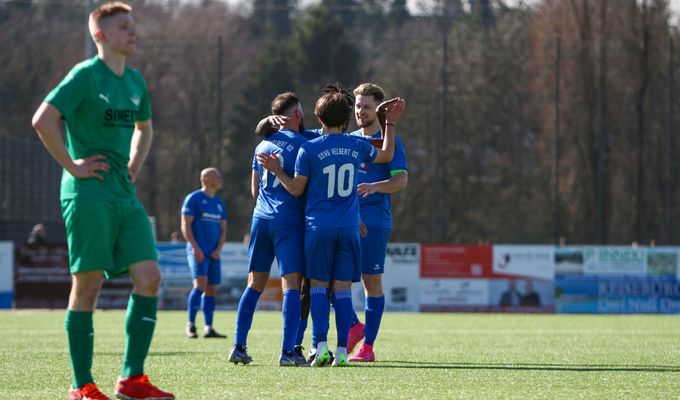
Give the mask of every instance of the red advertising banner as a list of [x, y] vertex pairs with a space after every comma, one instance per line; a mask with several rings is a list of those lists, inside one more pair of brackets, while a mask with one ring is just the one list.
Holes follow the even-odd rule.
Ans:
[[482, 278], [491, 276], [493, 252], [491, 245], [455, 245], [423, 244], [421, 247], [421, 263], [420, 274], [421, 278]]

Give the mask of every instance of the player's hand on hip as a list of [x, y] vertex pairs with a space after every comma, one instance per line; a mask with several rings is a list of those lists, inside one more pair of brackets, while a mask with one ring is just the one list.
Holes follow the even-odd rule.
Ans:
[[192, 253], [196, 261], [199, 263], [203, 262], [205, 257], [204, 254], [200, 248], [192, 247]]
[[138, 170], [137, 169], [137, 168], [131, 165], [128, 165], [128, 176], [131, 182], [134, 183], [135, 183]]
[[218, 260], [220, 257], [220, 250], [216, 249], [211, 253], [211, 258], [214, 260]]
[[69, 171], [74, 177], [82, 179], [94, 177], [103, 181], [103, 176], [98, 172], [108, 172], [110, 168], [108, 164], [102, 161], [107, 157], [100, 154], [81, 159], [77, 159], [73, 161], [74, 165], [73, 171]]
[[357, 185], [357, 193], [364, 198], [376, 192], [376, 188], [374, 184], [370, 183], [361, 183]]
[[366, 226], [361, 220], [360, 225], [360, 236], [365, 238], [367, 235], [368, 231]]

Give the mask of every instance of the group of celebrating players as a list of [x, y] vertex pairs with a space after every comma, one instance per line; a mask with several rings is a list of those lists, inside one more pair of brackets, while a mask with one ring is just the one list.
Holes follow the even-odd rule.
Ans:
[[[258, 123], [257, 132], [266, 136], [257, 147], [253, 158], [251, 186], [252, 194], [257, 200], [250, 232], [248, 285], [239, 303], [234, 344], [230, 357], [231, 362], [247, 364], [253, 360], [247, 353], [246, 342], [258, 299], [266, 284], [273, 261], [276, 256], [282, 279], [283, 301], [283, 338], [279, 365], [284, 366], [347, 366], [350, 361], [371, 362], [375, 359], [373, 349], [385, 304], [381, 282], [388, 236], [391, 229], [390, 194], [406, 186], [406, 159], [403, 146], [394, 133], [396, 123], [405, 108], [405, 101], [400, 97], [380, 104], [385, 96], [382, 88], [369, 82], [356, 87], [353, 95], [336, 85], [326, 86], [316, 103], [314, 113], [323, 128], [314, 130], [305, 130], [303, 108], [297, 96], [291, 92], [280, 94], [272, 101], [272, 115]], [[359, 322], [352, 305], [351, 283], [364, 281], [366, 296], [366, 325]], [[329, 349], [327, 337], [329, 326], [329, 300], [335, 310], [337, 345], [334, 355]], [[302, 343], [310, 311], [312, 318], [312, 345], [308, 361], [304, 356]], [[346, 134], [353, 111], [360, 129]], [[361, 348], [352, 357], [348, 357], [360, 340], [365, 338]]]
[[[354, 96], [337, 86], [326, 86], [313, 111], [322, 127], [312, 131], [304, 129], [302, 105], [294, 93], [279, 94], [272, 103], [272, 116], [263, 119], [256, 130], [266, 136], [256, 150], [252, 167], [252, 194], [257, 200], [250, 233], [248, 285], [239, 303], [234, 346], [229, 357], [231, 362], [247, 364], [252, 361], [245, 346], [256, 306], [275, 256], [281, 271], [283, 291], [283, 341], [279, 363], [283, 366], [346, 366], [352, 361], [374, 361], [373, 347], [385, 304], [381, 281], [387, 242], [392, 223], [389, 194], [406, 187], [407, 165], [403, 146], [395, 135], [395, 127], [406, 106], [401, 97], [383, 103], [384, 91], [375, 84], [365, 83], [354, 89]], [[126, 66], [127, 57], [135, 53], [136, 33], [131, 7], [123, 2], [102, 4], [89, 15], [88, 27], [99, 54], [76, 65], [47, 96], [33, 117], [33, 126], [53, 158], [64, 168], [60, 198], [67, 236], [72, 283], [65, 323], [74, 380], [67, 397], [71, 400], [105, 400], [110, 398], [98, 388], [91, 373], [94, 344], [93, 312], [103, 280], [129, 273], [133, 285], [125, 320], [126, 343], [122, 371], [113, 391], [118, 399], [175, 399], [174, 395], [153, 385], [143, 370], [156, 323], [157, 299], [161, 279], [153, 233], [145, 210], [136, 197], [134, 182], [150, 149], [153, 133], [147, 85], [140, 72]], [[198, 308], [202, 308], [206, 317], [205, 337], [221, 337], [211, 326], [219, 274], [213, 270], [226, 234], [226, 210], [222, 201], [211, 201], [223, 183], [216, 169], [205, 169], [202, 174], [203, 190], [185, 201], [182, 211], [183, 227], [194, 272], [194, 288], [189, 297], [189, 335], [196, 337], [194, 321]], [[192, 223], [209, 219], [218, 235], [215, 247], [202, 249], [190, 232]], [[360, 323], [352, 308], [351, 284], [363, 279], [366, 296], [366, 325]], [[327, 345], [330, 305], [335, 309], [337, 344], [334, 356]], [[312, 318], [312, 350], [306, 361], [301, 346], [310, 310]], [[353, 110], [359, 130], [346, 134]], [[353, 356], [348, 356], [362, 338], [365, 342]], [[66, 141], [62, 138], [60, 122], [65, 120]], [[212, 208], [207, 213], [201, 206], [210, 203]]]

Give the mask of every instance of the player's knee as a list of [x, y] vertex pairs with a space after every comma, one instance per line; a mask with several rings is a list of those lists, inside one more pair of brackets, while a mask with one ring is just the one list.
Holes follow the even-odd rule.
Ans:
[[217, 291], [217, 285], [207, 285], [205, 289], [206, 290], [203, 290], [206, 296], [214, 297], [216, 295]]
[[284, 291], [289, 290], [301, 290], [302, 273], [290, 273], [282, 276], [282, 287]]
[[208, 286], [207, 281], [204, 276], [202, 280], [199, 276], [194, 282], [194, 287], [204, 293], [208, 290]]
[[94, 309], [95, 305], [100, 289], [100, 285], [96, 284], [83, 284], [79, 285], [74, 285], [71, 292], [69, 303], [69, 308], [76, 310], [89, 310]]
[[160, 288], [161, 282], [161, 275], [159, 269], [154, 269], [148, 271], [139, 277], [135, 283], [135, 286], [138, 291], [138, 293], [147, 296], [156, 296]]
[[268, 274], [266, 273], [254, 272], [250, 272], [248, 280], [248, 287], [255, 290], [259, 292], [263, 292], [266, 286], [268, 279]]
[[383, 295], [383, 289], [381, 275], [364, 275], [363, 278], [365, 294], [370, 297], [379, 297]]

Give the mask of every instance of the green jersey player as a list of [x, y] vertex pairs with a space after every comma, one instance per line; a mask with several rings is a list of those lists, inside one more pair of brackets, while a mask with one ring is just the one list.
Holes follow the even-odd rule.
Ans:
[[[61, 206], [67, 234], [72, 284], [65, 324], [74, 376], [73, 386], [68, 395], [69, 399], [109, 399], [97, 387], [91, 374], [94, 341], [93, 312], [103, 280], [129, 273], [133, 286], [125, 321], [126, 341], [122, 373], [115, 387], [115, 395], [122, 399], [174, 399], [174, 395], [161, 391], [150, 383], [144, 372], [144, 363], [151, 341], [156, 321], [157, 297], [161, 278], [158, 266], [154, 236], [145, 210], [137, 199], [133, 183], [150, 149], [152, 134], [151, 111], [146, 83], [139, 72], [126, 66], [126, 58], [135, 52], [136, 33], [130, 5], [116, 2], [99, 6], [89, 15], [89, 31], [97, 46], [98, 55], [76, 65], [55, 89], [50, 92], [33, 117], [33, 125], [48, 151], [64, 169], [61, 184]], [[66, 142], [61, 137], [60, 118], [66, 122]]]

